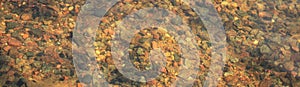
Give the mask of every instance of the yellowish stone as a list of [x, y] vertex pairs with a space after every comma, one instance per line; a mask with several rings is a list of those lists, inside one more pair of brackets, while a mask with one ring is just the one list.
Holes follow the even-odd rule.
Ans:
[[253, 43], [254, 45], [258, 45], [259, 41], [257, 40], [256, 39]]
[[234, 19], [235, 21], [239, 19], [238, 17], [234, 17]]
[[71, 11], [75, 8], [72, 6], [71, 6], [67, 9], [70, 11]]
[[224, 1], [220, 4], [223, 5], [227, 6], [229, 3], [226, 1]]
[[101, 52], [98, 50], [96, 50], [96, 54], [99, 55], [100, 55]]

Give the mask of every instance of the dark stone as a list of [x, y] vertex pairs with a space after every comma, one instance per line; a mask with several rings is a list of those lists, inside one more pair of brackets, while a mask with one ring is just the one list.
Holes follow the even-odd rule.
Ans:
[[13, 16], [11, 15], [5, 15], [4, 17], [6, 20], [13, 19]]
[[47, 0], [36, 0], [39, 2], [44, 4], [48, 4], [50, 2]]
[[7, 22], [5, 23], [7, 32], [9, 28], [10, 29], [13, 29], [17, 27], [18, 25], [19, 27], [19, 24], [15, 22]]
[[174, 54], [174, 60], [177, 62], [179, 62], [181, 58], [180, 55], [176, 54]]
[[0, 72], [4, 72], [9, 71], [11, 67], [9, 66], [8, 66], [4, 65], [6, 66], [1, 66]]
[[250, 55], [253, 57], [256, 57], [260, 55], [260, 51], [257, 47], [257, 49], [252, 50], [248, 50], [250, 51]]
[[251, 69], [251, 65], [247, 65], [246, 68], [247, 70]]
[[16, 85], [19, 87], [20, 87], [24, 85], [26, 87], [28, 87], [27, 84], [26, 80], [24, 78], [20, 78]]
[[138, 42], [143, 43], [147, 41], [147, 38], [142, 38], [138, 40], [140, 41]]
[[33, 57], [34, 55], [34, 53], [32, 52], [27, 52], [24, 54], [28, 57]]
[[65, 58], [65, 55], [62, 53], [61, 53], [58, 55], [62, 58]]
[[70, 76], [74, 76], [75, 74], [75, 72], [72, 68], [70, 71]]
[[43, 52], [42, 52], [39, 53], [35, 55], [38, 56], [40, 57], [45, 55], [44, 54]]
[[36, 37], [41, 37], [43, 35], [43, 31], [40, 29], [31, 29], [30, 34], [32, 34]]
[[10, 58], [9, 57], [9, 56], [4, 55], [0, 55], [0, 62], [2, 62], [2, 63], [6, 61], [8, 62]]
[[24, 40], [19, 33], [19, 31], [16, 31], [12, 33], [11, 36], [21, 41], [25, 41]]

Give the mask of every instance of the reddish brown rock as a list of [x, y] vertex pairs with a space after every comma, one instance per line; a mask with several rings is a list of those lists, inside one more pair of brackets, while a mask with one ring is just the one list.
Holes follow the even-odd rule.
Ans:
[[8, 40], [8, 44], [11, 46], [22, 46], [22, 42], [21, 42], [18, 40], [14, 38], [12, 38]]

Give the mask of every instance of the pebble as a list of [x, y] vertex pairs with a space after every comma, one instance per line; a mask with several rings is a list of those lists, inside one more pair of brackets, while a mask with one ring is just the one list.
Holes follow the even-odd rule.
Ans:
[[4, 51], [8, 52], [11, 48], [11, 46], [7, 46], [3, 48], [4, 50]]
[[157, 42], [153, 41], [152, 43], [152, 47], [153, 49], [158, 48]]
[[238, 5], [236, 2], [232, 2], [231, 5], [231, 6], [235, 8], [239, 6]]
[[72, 6], [71, 6], [67, 9], [70, 11], [71, 11], [75, 8]]
[[27, 52], [24, 54], [28, 57], [33, 57], [34, 55], [34, 53], [32, 52]]
[[266, 45], [262, 45], [260, 48], [260, 53], [264, 54], [268, 54], [272, 52], [270, 48]]
[[19, 24], [15, 22], [6, 22], [5, 24], [7, 29], [12, 29], [16, 28]]
[[294, 61], [288, 61], [284, 63], [283, 66], [285, 70], [292, 71], [294, 68]]
[[29, 36], [29, 34], [27, 33], [23, 34], [21, 34], [23, 39], [27, 39]]
[[37, 37], [41, 37], [43, 35], [43, 31], [39, 29], [31, 29], [31, 34], [35, 35]]
[[21, 17], [22, 20], [27, 21], [31, 19], [32, 17], [32, 15], [28, 13], [24, 13], [26, 14], [22, 14]]
[[297, 41], [294, 41], [294, 40], [290, 42], [290, 46], [292, 49], [293, 50], [297, 52], [299, 52], [299, 47]]
[[18, 46], [16, 47], [21, 46], [22, 46], [22, 43], [18, 40], [14, 38], [10, 38], [12, 39], [9, 39], [8, 44], [11, 46]]
[[254, 45], [258, 45], [259, 41], [257, 40], [256, 39], [253, 43]]

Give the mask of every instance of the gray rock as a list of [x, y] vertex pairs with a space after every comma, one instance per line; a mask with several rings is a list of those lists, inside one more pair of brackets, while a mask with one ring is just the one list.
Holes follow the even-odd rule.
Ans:
[[270, 48], [266, 45], [262, 45], [260, 48], [260, 53], [265, 54], [270, 54], [272, 52]]

